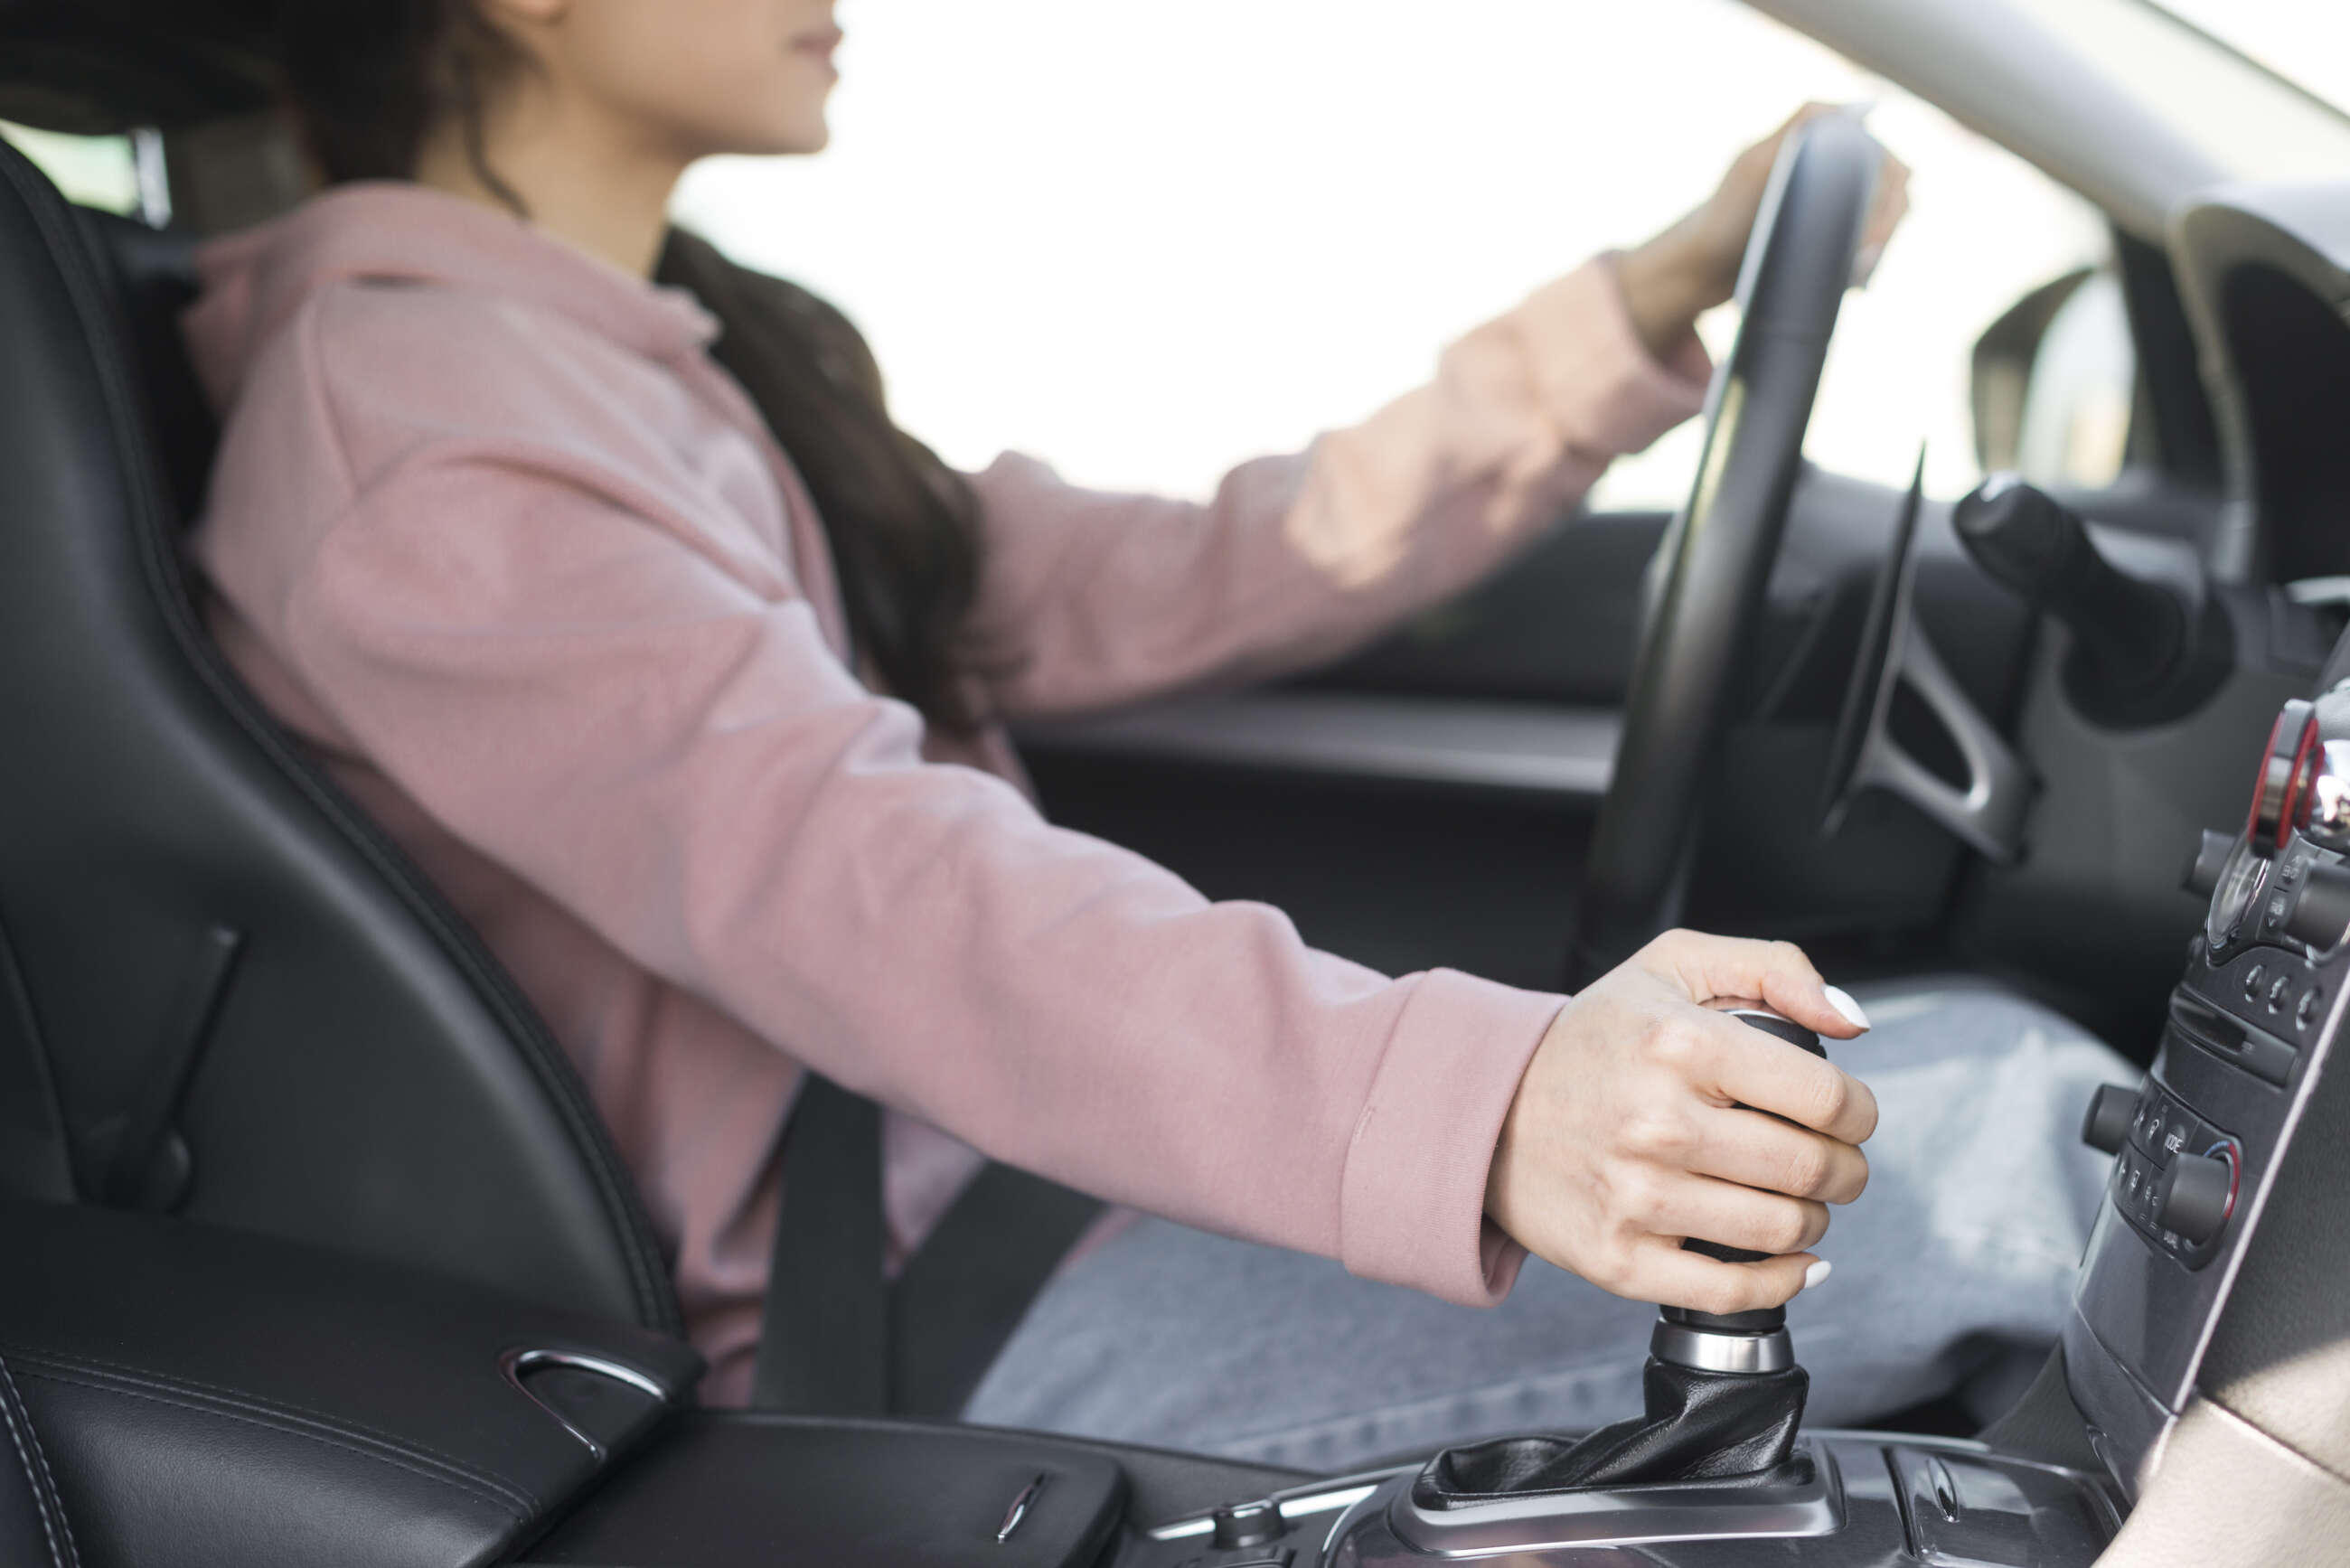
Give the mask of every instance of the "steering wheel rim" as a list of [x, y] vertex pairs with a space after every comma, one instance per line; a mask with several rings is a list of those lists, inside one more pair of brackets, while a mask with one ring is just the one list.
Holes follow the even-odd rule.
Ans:
[[1707, 432], [1690, 498], [1669, 528], [1651, 565], [1622, 734], [1608, 790], [1597, 818], [1567, 956], [1567, 983], [1576, 988], [1613, 967], [1679, 918], [1690, 867], [1706, 769], [1779, 545], [1827, 348], [1862, 238], [1883, 154], [1855, 117], [1839, 114], [1817, 118], [1792, 135], [1774, 166], [1743, 261], [1736, 296], [1742, 314], [1734, 346], [1717, 369], [1706, 403]]

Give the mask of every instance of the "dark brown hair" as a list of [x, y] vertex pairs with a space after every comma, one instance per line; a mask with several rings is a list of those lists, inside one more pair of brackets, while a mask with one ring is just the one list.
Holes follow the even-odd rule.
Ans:
[[[890, 420], [879, 369], [864, 338], [842, 313], [800, 286], [735, 265], [700, 237], [673, 230], [657, 268], [658, 280], [691, 290], [722, 323], [712, 356], [741, 382], [805, 480], [827, 531], [858, 658], [869, 662], [889, 691], [917, 707], [934, 728], [968, 734], [984, 719], [974, 700], [983, 659], [972, 645], [970, 625], [983, 561], [976, 500], [965, 480]], [[411, 178], [427, 137], [443, 124], [456, 124], [478, 177], [521, 216], [528, 213], [487, 160], [483, 133], [484, 95], [525, 61], [519, 48], [480, 14], [473, 0], [282, 0], [279, 11], [280, 67], [312, 151], [328, 182]]]

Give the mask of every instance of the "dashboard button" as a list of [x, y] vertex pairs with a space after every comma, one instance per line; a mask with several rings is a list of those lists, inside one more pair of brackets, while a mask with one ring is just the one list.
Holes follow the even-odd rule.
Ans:
[[2293, 906], [2291, 895], [2286, 891], [2280, 889], [2272, 892], [2267, 901], [2259, 930], [2263, 937], [2273, 938], [2283, 930]]
[[2259, 997], [2267, 981], [2267, 971], [2264, 964], [2254, 962], [2244, 974], [2242, 981], [2243, 995], [2250, 1001]]
[[2160, 1208], [2159, 1191], [2163, 1185], [2163, 1171], [2148, 1167], [2143, 1173], [2143, 1180], [2133, 1198], [2132, 1212], [2144, 1222], [2152, 1223]]
[[2168, 1108], [2153, 1155], [2155, 1164], [2166, 1167], [2183, 1152], [2193, 1152], [2199, 1147], [2200, 1125], [2197, 1118], [2176, 1106]]
[[2294, 1012], [2295, 1027], [2306, 1031], [2317, 1019], [2321, 1011], [2323, 993], [2321, 988], [2314, 986], [2302, 994]]
[[2281, 973], [2271, 982], [2266, 994], [2266, 1007], [2271, 1013], [2281, 1012], [2292, 995], [2293, 984], [2291, 975]]

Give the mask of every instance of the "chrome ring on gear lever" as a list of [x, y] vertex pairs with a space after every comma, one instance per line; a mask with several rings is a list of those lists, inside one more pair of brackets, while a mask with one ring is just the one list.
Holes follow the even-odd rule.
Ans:
[[1791, 1337], [1783, 1326], [1762, 1334], [1728, 1332], [1701, 1328], [1661, 1317], [1652, 1333], [1649, 1354], [1659, 1361], [1694, 1370], [1740, 1376], [1759, 1376], [1783, 1371], [1794, 1365]]

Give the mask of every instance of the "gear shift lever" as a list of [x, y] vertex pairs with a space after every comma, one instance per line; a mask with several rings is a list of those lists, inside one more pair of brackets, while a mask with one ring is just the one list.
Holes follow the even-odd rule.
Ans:
[[[1460, 1506], [1497, 1496], [1722, 1479], [1772, 1470], [1788, 1459], [1803, 1412], [1809, 1377], [1794, 1361], [1783, 1306], [1722, 1315], [1669, 1306], [1661, 1309], [1643, 1373], [1645, 1416], [1607, 1427], [1577, 1441], [1543, 1437], [1505, 1438], [1449, 1449], [1438, 1456], [1422, 1477], [1421, 1490], [1435, 1506]], [[1742, 1022], [1823, 1057], [1825, 1054], [1814, 1032], [1757, 1004], [1741, 1004], [1723, 1009]], [[1728, 1262], [1753, 1262], [1767, 1256], [1691, 1238], [1683, 1246]]]
[[[1696, 1371], [1744, 1374], [1780, 1372], [1794, 1365], [1783, 1306], [1725, 1315], [1669, 1306], [1660, 1309], [1660, 1319], [1651, 1341], [1651, 1355], [1660, 1361]], [[1731, 1017], [1825, 1059], [1825, 1053], [1815, 1033], [1774, 1012], [1754, 1005], [1738, 1005], [1724, 1009]], [[1683, 1242], [1683, 1248], [1730, 1262], [1760, 1262], [1770, 1254], [1733, 1248], [1696, 1238]]]

